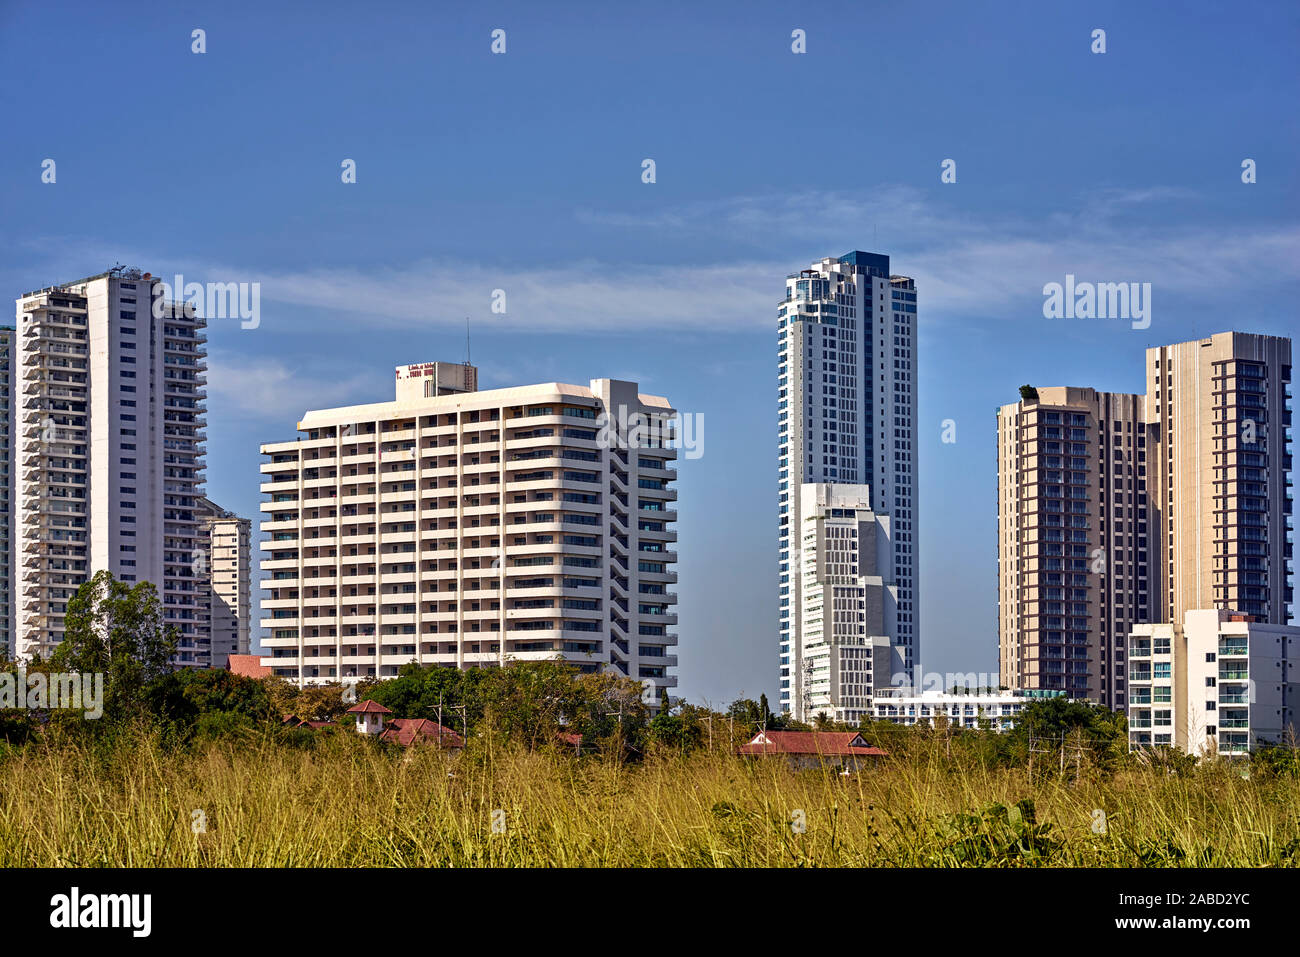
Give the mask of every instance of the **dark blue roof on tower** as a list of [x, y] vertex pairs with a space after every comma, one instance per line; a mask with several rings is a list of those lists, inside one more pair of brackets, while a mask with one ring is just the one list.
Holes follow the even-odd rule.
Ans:
[[860, 271], [883, 278], [888, 278], [890, 274], [890, 262], [888, 256], [856, 250], [839, 257], [839, 262], [846, 264], [863, 267]]

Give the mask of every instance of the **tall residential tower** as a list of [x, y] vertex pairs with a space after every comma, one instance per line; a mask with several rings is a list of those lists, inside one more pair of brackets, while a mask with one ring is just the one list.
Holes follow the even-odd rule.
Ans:
[[[802, 720], [815, 714], [813, 697], [815, 661], [804, 651], [805, 600], [816, 600], [802, 589], [802, 485], [866, 486], [871, 514], [886, 520], [890, 545], [877, 573], [885, 583], [879, 621], [892, 653], [870, 661], [871, 684], [889, 684], [896, 678], [911, 684], [918, 658], [917, 485], [915, 440], [916, 392], [916, 288], [912, 279], [891, 274], [889, 256], [857, 251], [838, 258], [827, 258], [786, 279], [786, 296], [778, 306], [778, 548], [781, 708]], [[876, 637], [866, 633], [867, 611], [862, 609], [857, 639]]]
[[1125, 706], [1124, 652], [1133, 624], [1151, 621], [1153, 592], [1148, 571], [1152, 551], [1148, 512], [1147, 470], [1149, 447], [1142, 395], [1098, 392], [1090, 388], [1052, 387], [1029, 391], [1022, 400], [998, 411], [998, 547], [1000, 676], [1002, 685], [1019, 690], [1063, 691], [1072, 697], [1093, 699], [1119, 710]]
[[39, 653], [46, 658], [63, 638], [67, 601], [92, 573], [104, 568], [125, 583], [154, 582], [167, 624], [177, 626], [180, 638], [175, 661], [184, 667], [209, 664], [208, 612], [200, 597], [205, 587], [196, 576], [200, 528], [196, 507], [202, 493], [205, 398], [205, 322], [187, 305], [162, 301], [163, 285], [146, 273], [120, 267], [92, 277], [27, 293], [16, 301], [17, 340], [13, 348], [16, 476], [16, 625], [12, 653], [23, 658]]
[[1228, 609], [1269, 624], [1288, 624], [1288, 605], [1293, 601], [1291, 524], [1293, 515], [1290, 387], [1291, 379], [1291, 340], [1285, 337], [1225, 332], [1204, 339], [1146, 350], [1148, 418], [1154, 433], [1152, 480], [1153, 525], [1159, 542], [1153, 552], [1158, 621], [1181, 623], [1189, 610]]

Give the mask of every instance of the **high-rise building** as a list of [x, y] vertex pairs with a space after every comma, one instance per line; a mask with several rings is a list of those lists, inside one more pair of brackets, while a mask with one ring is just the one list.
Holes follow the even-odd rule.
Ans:
[[297, 440], [264, 444], [262, 544], [264, 661], [276, 674], [299, 684], [395, 675], [407, 662], [452, 667], [496, 667], [511, 661], [563, 659], [590, 673], [604, 669], [643, 681], [650, 701], [676, 683], [675, 549], [673, 410], [662, 397], [640, 394], [635, 383], [598, 378], [586, 386], [552, 383], [477, 392], [474, 367], [432, 363], [397, 368], [395, 401], [305, 413]]
[[1148, 416], [1154, 431], [1152, 482], [1154, 545], [1152, 578], [1157, 590], [1157, 621], [1180, 622], [1189, 610], [1221, 608], [1243, 613], [1260, 622], [1287, 624], [1294, 591], [1289, 566], [1292, 559], [1292, 453], [1290, 442], [1291, 339], [1285, 337], [1225, 332], [1208, 338], [1146, 350]]
[[1284, 744], [1296, 735], [1300, 687], [1296, 666], [1300, 659], [1300, 627], [1252, 621], [1251, 616], [1220, 609], [1188, 610], [1180, 623], [1155, 623], [1135, 626], [1129, 642], [1130, 701], [1128, 707], [1130, 748], [1169, 746], [1197, 755], [1209, 754], [1243, 755], [1263, 744]]
[[1216, 610], [1243, 615], [1260, 624], [1288, 624], [1292, 589], [1290, 402], [1290, 339], [1228, 332], [1200, 340], [1146, 350], [1146, 396], [1095, 392], [1085, 388], [1040, 388], [998, 412], [999, 643], [1001, 683], [1017, 689], [1058, 689], [1120, 709], [1128, 707], [1126, 650], [1135, 625], [1181, 626], [1187, 613]]
[[156, 585], [166, 623], [180, 632], [176, 664], [199, 667], [208, 659], [207, 622], [196, 574], [200, 520], [194, 511], [202, 494], [205, 396], [205, 323], [189, 305], [165, 302], [162, 284], [146, 273], [120, 267], [99, 275], [30, 292], [17, 300], [14, 403], [17, 407], [13, 439], [16, 462], [16, 622], [14, 651], [17, 657], [48, 656], [63, 638], [67, 601], [92, 573], [105, 568], [126, 584], [148, 581]]
[[205, 548], [206, 576], [200, 579], [207, 587], [210, 629], [210, 668], [228, 668], [229, 655], [248, 655], [250, 646], [250, 611], [251, 521], [202, 498], [198, 510], [203, 523], [201, 539]]
[[895, 603], [894, 562], [888, 517], [875, 515], [871, 508], [869, 487], [862, 485], [804, 484], [801, 490], [800, 554], [800, 631], [808, 681], [806, 689], [808, 713], [855, 725], [870, 716], [874, 696], [889, 688], [892, 639], [885, 629], [885, 609]]
[[1141, 395], [1098, 392], [1089, 388], [1049, 387], [1028, 391], [1021, 400], [998, 410], [998, 536], [1000, 681], [1006, 687], [1020, 690], [1061, 691], [1072, 697], [1092, 699], [1119, 710], [1125, 705], [1124, 652], [1132, 625], [1151, 620], [1153, 592], [1148, 573], [1151, 552], [1147, 481], [1148, 439]]
[[881, 574], [892, 583], [882, 610], [883, 632], [891, 640], [891, 662], [874, 661], [872, 672], [902, 677], [910, 685], [918, 658], [917, 493], [916, 448], [916, 291], [913, 279], [890, 274], [889, 256], [855, 251], [839, 258], [826, 258], [787, 278], [785, 298], [778, 305], [778, 578], [781, 708], [802, 720], [812, 715], [811, 674], [801, 631], [800, 539], [801, 487], [805, 484], [868, 486], [872, 512], [889, 520], [892, 553]]
[[14, 530], [15, 476], [13, 450], [15, 395], [14, 389], [15, 349], [15, 331], [13, 327], [0, 326], [0, 660], [13, 653], [15, 628], [14, 582]]

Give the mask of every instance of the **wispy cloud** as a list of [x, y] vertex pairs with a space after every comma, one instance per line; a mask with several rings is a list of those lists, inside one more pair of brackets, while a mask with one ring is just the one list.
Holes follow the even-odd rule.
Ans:
[[[577, 332], [770, 330], [784, 275], [821, 256], [869, 247], [873, 232], [892, 257], [894, 270], [917, 278], [927, 322], [990, 316], [1041, 301], [1041, 287], [1070, 273], [1098, 281], [1149, 281], [1164, 302], [1209, 293], [1226, 302], [1234, 293], [1300, 279], [1300, 226], [1145, 225], [1145, 211], [1155, 204], [1185, 203], [1192, 194], [1180, 189], [1102, 190], [1045, 219], [1030, 221], [1012, 216], [982, 221], [909, 187], [892, 187], [862, 197], [823, 192], [737, 198], [683, 205], [644, 215], [581, 210], [577, 218], [590, 224], [639, 228], [664, 234], [665, 243], [686, 233], [744, 238], [773, 237], [770, 258], [648, 267], [596, 261], [538, 269], [427, 262], [380, 273], [337, 271], [262, 276], [264, 299], [359, 315], [379, 324], [460, 323], [466, 315], [511, 328]], [[488, 309], [493, 289], [506, 291], [507, 314], [495, 317]]]
[[[1034, 314], [1043, 285], [1071, 273], [1085, 280], [1150, 282], [1161, 303], [1212, 295], [1218, 301], [1300, 280], [1300, 226], [1230, 227], [1189, 221], [1197, 207], [1189, 191], [1164, 187], [1098, 190], [1036, 221], [1008, 214], [994, 219], [972, 217], [959, 206], [912, 187], [893, 186], [851, 195], [827, 191], [741, 197], [684, 204], [644, 214], [583, 209], [575, 217], [594, 228], [634, 228], [662, 236], [666, 246], [686, 236], [720, 238], [719, 249], [764, 242], [763, 258], [648, 266], [595, 260], [523, 269], [515, 259], [498, 263], [423, 260], [380, 269], [337, 266], [285, 271], [264, 270], [251, 264], [167, 263], [160, 267], [198, 281], [256, 281], [262, 284], [263, 328], [294, 327], [306, 318], [323, 335], [335, 328], [432, 330], [461, 327], [469, 316], [478, 329], [617, 334], [770, 330], [784, 275], [821, 256], [872, 247], [871, 236], [892, 256], [894, 270], [917, 278], [924, 323]], [[1177, 224], [1151, 225], [1150, 207], [1173, 202], [1183, 205]], [[505, 293], [505, 314], [491, 310], [496, 289]], [[143, 255], [132, 261], [163, 264], [163, 259]]]
[[291, 368], [277, 358], [254, 358], [222, 351], [208, 353], [208, 372], [209, 408], [214, 417], [262, 420], [284, 425], [290, 416], [297, 417], [306, 411], [374, 401], [375, 379], [374, 375], [339, 376], [322, 369]]

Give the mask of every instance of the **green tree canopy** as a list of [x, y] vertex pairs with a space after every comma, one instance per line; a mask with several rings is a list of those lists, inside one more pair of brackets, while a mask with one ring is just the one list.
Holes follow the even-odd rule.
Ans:
[[144, 712], [144, 686], [170, 671], [178, 637], [175, 627], [164, 624], [162, 606], [153, 583], [141, 582], [131, 586], [117, 580], [109, 571], [101, 570], [80, 586], [67, 605], [64, 640], [54, 651], [50, 662], [55, 670], [87, 674], [102, 673], [104, 677], [104, 716], [115, 720]]

